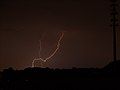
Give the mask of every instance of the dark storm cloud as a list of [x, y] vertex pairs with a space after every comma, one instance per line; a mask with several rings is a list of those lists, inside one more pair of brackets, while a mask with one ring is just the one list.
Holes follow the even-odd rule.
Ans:
[[[38, 42], [41, 38], [42, 34], [43, 35], [42, 42], [48, 47], [43, 46], [45, 52], [49, 53], [50, 50], [55, 48], [56, 42], [56, 41], [60, 35], [59, 35], [61, 31], [66, 31], [62, 43], [60, 51], [56, 54], [54, 58], [48, 63], [48, 66], [53, 67], [60, 67], [69, 68], [73, 66], [80, 67], [101, 67], [103, 66], [112, 59], [112, 31], [109, 26], [110, 25], [109, 18], [110, 9], [109, 4], [110, 6], [109, 0], [87, 0], [89, 1], [83, 0], [41, 0], [0, 0], [0, 13], [1, 11], [0, 18], [0, 67], [2, 68], [12, 66], [16, 68], [24, 68], [30, 66], [32, 61], [33, 57], [38, 57], [38, 52], [39, 42]], [[120, 56], [119, 53], [118, 56]]]
[[[7, 25], [3, 23], [6, 22], [13, 24], [12, 25], [8, 24], [7, 28], [8, 27], [10, 27], [10, 26], [14, 28], [15, 25], [16, 27], [15, 23], [19, 24], [17, 28], [25, 27], [29, 27], [29, 25], [34, 25], [34, 27], [39, 27], [41, 31], [42, 29], [46, 30], [49, 29], [45, 27], [52, 27], [48, 30], [50, 31], [53, 30], [63, 29], [68, 31], [71, 30], [80, 30], [77, 28], [84, 26], [88, 26], [88, 28], [96, 24], [96, 21], [100, 21], [103, 20], [96, 15], [101, 13], [101, 11], [99, 9], [99, 5], [97, 9], [93, 7], [97, 7], [96, 2], [95, 0], [87, 2], [87, 3], [84, 1], [66, 1], [68, 0], [60, 1], [41, 1], [37, 0], [33, 1], [33, 0], [28, 1], [24, 0], [17, 0], [8, 1], [10, 0], [5, 0], [3, 4], [3, 13], [6, 13], [7, 15], [3, 16], [7, 18], [7, 20], [3, 20], [5, 21], [1, 23], [5, 25]], [[101, 3], [103, 2], [98, 2]], [[87, 23], [86, 21], [87, 19]], [[91, 21], [92, 19], [92, 23]]]

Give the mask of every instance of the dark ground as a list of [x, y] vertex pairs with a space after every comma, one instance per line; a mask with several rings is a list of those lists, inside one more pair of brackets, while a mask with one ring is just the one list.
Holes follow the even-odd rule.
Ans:
[[103, 68], [102, 69], [88, 68], [81, 68], [63, 69], [58, 69], [40, 68], [27, 68], [23, 70], [13, 70], [12, 68], [6, 69], [2, 72], [0, 72], [0, 90], [120, 90], [120, 61], [116, 61], [118, 62], [112, 62]]

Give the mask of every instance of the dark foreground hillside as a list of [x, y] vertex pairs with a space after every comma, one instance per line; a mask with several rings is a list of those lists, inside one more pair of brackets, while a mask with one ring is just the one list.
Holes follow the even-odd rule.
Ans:
[[14, 70], [11, 68], [5, 70], [1, 73], [0, 78], [0, 90], [120, 90], [120, 61], [112, 63], [111, 63], [102, 69], [98, 69], [90, 68], [91, 69], [86, 68], [78, 69], [79, 68], [67, 69], [58, 69], [40, 68], [27, 68], [23, 70]]

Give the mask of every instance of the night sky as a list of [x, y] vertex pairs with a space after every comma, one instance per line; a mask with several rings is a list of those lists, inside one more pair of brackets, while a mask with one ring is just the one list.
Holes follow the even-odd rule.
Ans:
[[[56, 47], [57, 41], [60, 36], [61, 32], [64, 31], [65, 35], [61, 42], [60, 48], [53, 58], [52, 58], [45, 63], [46, 68], [47, 67], [56, 68], [69, 68], [76, 67], [80, 68], [87, 67], [102, 67], [106, 65], [108, 63], [113, 60], [112, 51], [112, 30], [110, 26], [110, 17], [111, 19], [110, 12], [111, 14], [110, 8], [110, 4], [109, 0], [56, 0], [58, 1], [52, 0], [16, 0], [0, 0], [0, 69], [9, 68], [7, 67], [12, 67], [16, 69], [23, 69], [27, 67], [31, 67], [31, 64], [33, 59], [38, 57], [39, 45], [39, 41], [41, 38], [42, 44], [42, 52], [41, 54], [43, 58], [47, 57], [53, 52]], [[118, 27], [117, 30], [117, 59], [120, 59], [120, 27]], [[118, 12], [120, 12], [120, 8], [119, 7]]]

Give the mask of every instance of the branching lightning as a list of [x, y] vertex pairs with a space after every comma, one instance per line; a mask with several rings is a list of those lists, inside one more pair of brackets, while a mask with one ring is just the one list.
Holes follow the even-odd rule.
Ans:
[[[42, 50], [41, 45], [41, 40], [39, 40], [40, 45], [39, 50], [39, 58], [35, 58], [32, 62], [32, 67], [35, 67], [35, 61], [40, 61], [45, 62], [52, 58], [56, 53], [59, 49], [61, 44], [60, 43], [64, 36], [64, 32], [62, 32], [60, 37], [57, 42], [56, 48], [52, 54], [46, 58], [44, 60], [41, 56], [41, 48]], [[42, 67], [42, 62], [41, 65]]]

